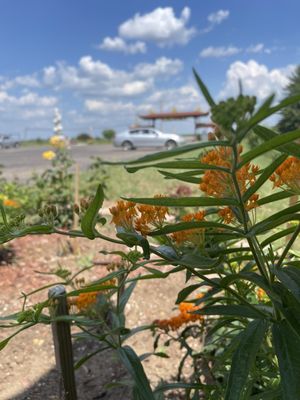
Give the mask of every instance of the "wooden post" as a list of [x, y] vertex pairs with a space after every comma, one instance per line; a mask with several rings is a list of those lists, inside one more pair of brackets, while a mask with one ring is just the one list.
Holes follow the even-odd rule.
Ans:
[[[77, 162], [75, 166], [74, 185], [74, 204], [79, 204], [79, 190], [80, 172], [79, 165]], [[74, 211], [73, 218], [73, 229], [77, 229], [78, 227], [79, 217]]]
[[[60, 376], [60, 387], [63, 387], [63, 394], [62, 398], [66, 400], [77, 400], [76, 386], [73, 359], [73, 353], [70, 328], [70, 323], [65, 321], [59, 321], [55, 322], [52, 322], [52, 329], [55, 352], [56, 363]], [[57, 285], [49, 290], [48, 295], [52, 302], [50, 309], [50, 313], [51, 317], [65, 316], [69, 314], [66, 296], [66, 291], [64, 285]]]

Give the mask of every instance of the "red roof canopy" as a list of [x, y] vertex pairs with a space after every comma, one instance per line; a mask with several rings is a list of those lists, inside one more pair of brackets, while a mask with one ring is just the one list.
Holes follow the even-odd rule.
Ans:
[[155, 113], [151, 113], [143, 115], [140, 115], [140, 118], [147, 120], [153, 120], [160, 119], [164, 120], [165, 119], [182, 119], [189, 118], [191, 117], [196, 118], [209, 115], [209, 112], [193, 111], [191, 112], [171, 112]]

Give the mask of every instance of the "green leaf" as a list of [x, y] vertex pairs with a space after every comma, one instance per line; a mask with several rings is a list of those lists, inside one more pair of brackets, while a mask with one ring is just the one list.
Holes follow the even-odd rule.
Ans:
[[262, 242], [261, 243], [261, 247], [265, 247], [271, 243], [284, 237], [292, 234], [297, 228], [297, 226], [292, 226], [292, 227], [282, 230], [266, 239]]
[[294, 193], [287, 191], [281, 191], [265, 197], [264, 197], [258, 200], [257, 202], [259, 206], [266, 204], [271, 203], [285, 199], [295, 195]]
[[134, 381], [139, 395], [142, 400], [155, 400], [154, 395], [151, 389], [150, 385], [139, 358], [131, 347], [127, 346], [123, 346], [117, 350], [121, 360], [128, 371], [131, 375]]
[[106, 347], [102, 347], [93, 352], [86, 355], [82, 357], [75, 363], [74, 368], [74, 369], [78, 369], [80, 367], [87, 361], [94, 356], [99, 353], [110, 348], [109, 346], [104, 346]]
[[218, 198], [200, 197], [183, 197], [179, 198], [171, 197], [161, 197], [157, 198], [122, 198], [128, 201], [131, 201], [136, 203], [145, 204], [160, 206], [188, 207], [209, 206], [230, 206], [228, 205], [238, 206], [238, 202], [234, 199], [230, 198], [221, 198], [223, 199]]
[[201, 178], [202, 177], [196, 176], [195, 178], [195, 175], [200, 175], [201, 173], [201, 171], [189, 171], [188, 170], [189, 174], [181, 173], [177, 174], [171, 173], [166, 171], [158, 170], [159, 173], [165, 177], [165, 179], [175, 179], [184, 182], [195, 184], [199, 185]]
[[193, 73], [195, 77], [197, 83], [202, 93], [210, 107], [214, 107], [216, 104], [214, 101], [207, 88], [194, 68], [193, 69]]
[[162, 384], [157, 387], [154, 392], [154, 393], [158, 393], [170, 390], [178, 389], [182, 388], [183, 389], [198, 389], [209, 388], [213, 387], [209, 385], [204, 385], [200, 383], [191, 383], [175, 382], [177, 383]]
[[97, 221], [99, 211], [102, 206], [104, 198], [104, 194], [103, 190], [102, 185], [99, 185], [96, 194], [82, 218], [81, 223], [81, 227], [82, 231], [88, 238], [92, 240], [95, 239], [97, 232], [95, 228]]
[[[263, 126], [258, 126], [254, 128], [254, 130], [255, 134], [266, 141], [272, 139], [281, 135]], [[295, 156], [299, 158], [300, 158], [300, 148], [299, 144], [295, 143], [288, 143], [276, 149], [278, 150], [289, 155]]]
[[124, 229], [123, 227], [117, 226], [117, 232], [116, 236], [121, 239], [130, 247], [138, 245], [143, 248], [143, 255], [145, 259], [149, 259], [150, 257], [150, 248], [149, 243], [146, 238], [134, 231], [130, 231], [130, 232]]
[[166, 162], [154, 164], [146, 164], [133, 167], [125, 167], [128, 172], [130, 173], [134, 173], [141, 169], [149, 168], [153, 168], [160, 169], [158, 168], [173, 169], [183, 169], [212, 170], [216, 170], [224, 172], [229, 174], [230, 172], [231, 171], [227, 168], [208, 164], [203, 164], [199, 161], [183, 160], [179, 160]]
[[299, 398], [300, 392], [300, 338], [294, 332], [287, 322], [283, 320], [274, 325], [272, 330], [275, 349], [279, 364], [281, 380], [282, 396], [282, 400], [295, 400]]
[[287, 98], [282, 101], [277, 105], [273, 107], [269, 108], [269, 106], [271, 103], [271, 98], [268, 98], [254, 116], [250, 118], [247, 124], [239, 134], [239, 141], [241, 141], [249, 131], [253, 128], [259, 123], [270, 116], [284, 108], [292, 104], [297, 103], [300, 99], [300, 95], [295, 95], [297, 96], [291, 96]]
[[228, 225], [211, 221], [193, 221], [189, 222], [181, 222], [174, 224], [167, 225], [160, 229], [158, 229], [150, 233], [149, 236], [155, 236], [164, 235], [184, 230], [204, 228], [221, 229], [228, 231], [238, 232], [242, 234], [243, 232], [238, 228]]
[[119, 303], [120, 312], [124, 312], [125, 307], [130, 298], [131, 294], [132, 294], [135, 287], [137, 283], [137, 281], [133, 281], [126, 287], [120, 298], [120, 305]]
[[151, 162], [176, 156], [189, 152], [204, 148], [219, 146], [229, 146], [229, 141], [208, 141], [194, 144], [190, 144], [183, 146], [181, 146], [171, 150], [159, 152], [152, 154], [147, 155], [142, 157], [135, 160], [130, 161], [112, 162], [104, 161], [101, 163], [108, 165], [131, 165]]
[[214, 306], [208, 306], [193, 312], [194, 314], [212, 315], [233, 316], [239, 318], [241, 317], [246, 318], [255, 319], [260, 318], [258, 319], [264, 318], [263, 314], [260, 311], [261, 308], [263, 312], [267, 311], [265, 307], [261, 307], [257, 305], [253, 305], [253, 308], [249, 307], [245, 305], [216, 305]]
[[225, 400], [240, 400], [246, 385], [248, 376], [255, 363], [256, 356], [263, 341], [266, 332], [268, 328], [268, 322], [262, 320], [250, 322], [240, 337], [240, 342], [237, 349], [235, 350], [232, 361], [230, 373], [226, 389]]
[[300, 221], [300, 214], [295, 214], [294, 213], [285, 215], [278, 216], [277, 220], [275, 217], [276, 214], [274, 214], [274, 218], [262, 221], [263, 222], [258, 223], [251, 228], [250, 233], [253, 234], [258, 234], [256, 235], [262, 234], [281, 225], [291, 221]]
[[267, 181], [278, 166], [282, 164], [282, 163], [287, 157], [287, 155], [281, 155], [275, 160], [266, 168], [264, 170], [262, 173], [253, 185], [249, 187], [249, 189], [244, 193], [243, 197], [243, 201], [245, 202]]
[[277, 389], [265, 391], [262, 393], [254, 395], [250, 397], [250, 400], [282, 400], [280, 387], [279, 389], [278, 387]]
[[194, 268], [195, 269], [210, 269], [215, 267], [219, 265], [220, 261], [220, 259], [213, 259], [197, 254], [195, 254], [187, 253], [178, 259], [173, 262], [176, 263], [176, 264]]
[[238, 166], [238, 168], [240, 168], [247, 163], [258, 156], [283, 145], [294, 141], [300, 138], [300, 129], [297, 129], [297, 130], [279, 135], [278, 135], [258, 146], [254, 149], [246, 153], [241, 157], [242, 159]]
[[0, 342], [0, 351], [4, 349], [11, 339], [17, 335], [21, 332], [37, 324], [35, 323], [31, 322], [27, 324], [22, 326], [22, 328], [18, 330], [11, 335]]
[[178, 304], [184, 301], [189, 295], [203, 285], [199, 284], [194, 284], [187, 287], [186, 287], [179, 292], [177, 297], [176, 304]]
[[287, 266], [289, 267], [279, 268], [275, 268], [274, 270], [275, 274], [277, 277], [287, 289], [291, 291], [291, 292], [298, 301], [300, 304], [300, 271], [297, 267], [291, 266]]

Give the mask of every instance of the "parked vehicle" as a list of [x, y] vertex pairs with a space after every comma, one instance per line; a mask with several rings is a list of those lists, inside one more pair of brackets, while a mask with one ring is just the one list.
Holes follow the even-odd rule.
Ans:
[[0, 135], [0, 148], [15, 148], [19, 146], [20, 145], [19, 141], [18, 141], [11, 136], [9, 135]]
[[114, 145], [117, 147], [122, 147], [126, 151], [135, 149], [141, 147], [164, 147], [169, 150], [174, 148], [185, 143], [184, 138], [179, 135], [175, 134], [168, 133], [164, 133], [154, 128], [134, 128], [123, 132], [116, 135], [114, 139]]

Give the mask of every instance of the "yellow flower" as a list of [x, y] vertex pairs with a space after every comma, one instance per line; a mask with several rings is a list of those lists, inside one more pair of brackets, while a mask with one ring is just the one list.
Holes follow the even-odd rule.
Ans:
[[62, 136], [59, 135], [55, 135], [51, 137], [49, 141], [52, 146], [56, 148], [64, 148], [66, 145], [66, 139]]
[[56, 156], [55, 152], [54, 152], [50, 150], [48, 151], [43, 152], [42, 157], [43, 155], [43, 158], [47, 160], [51, 160], [55, 158]]

